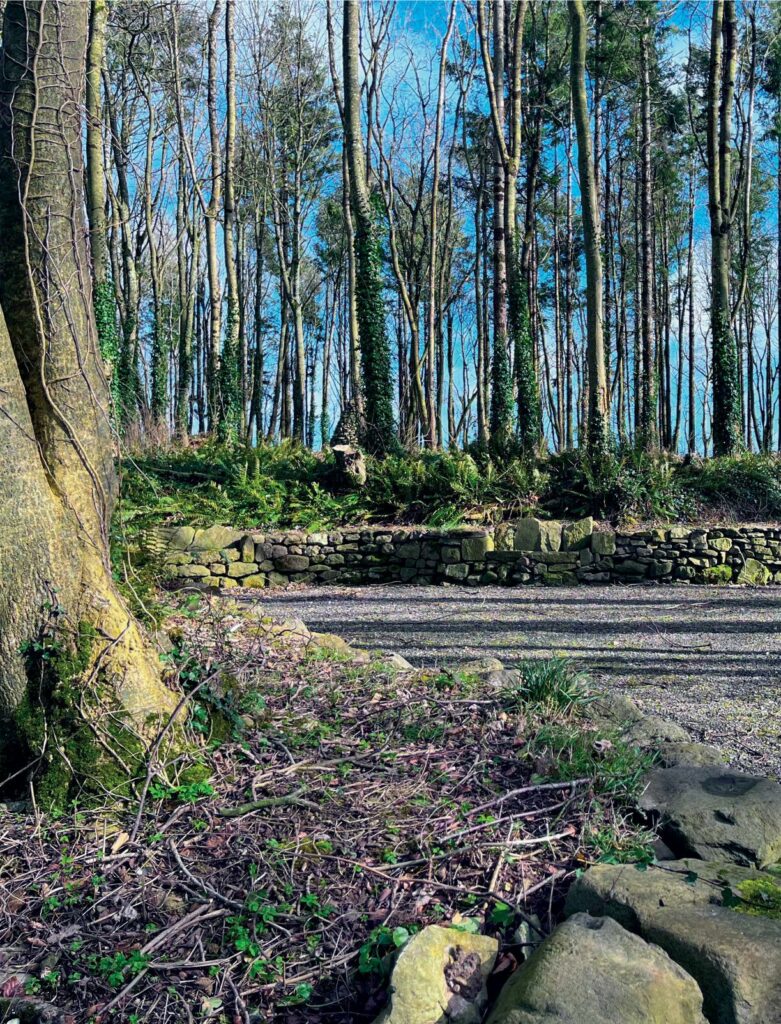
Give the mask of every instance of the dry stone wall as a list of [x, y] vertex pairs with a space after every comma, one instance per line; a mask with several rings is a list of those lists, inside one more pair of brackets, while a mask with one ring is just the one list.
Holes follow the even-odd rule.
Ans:
[[203, 530], [184, 526], [166, 532], [165, 566], [170, 578], [178, 584], [195, 583], [217, 588], [282, 586], [291, 583], [352, 583], [395, 582], [522, 585], [538, 582], [546, 585], [628, 583], [652, 580], [662, 582], [781, 583], [781, 526], [744, 526], [707, 529], [676, 526], [626, 533], [596, 527], [590, 518], [567, 523], [526, 518], [487, 529], [396, 529], [382, 525], [330, 531], [242, 532], [217, 525]]

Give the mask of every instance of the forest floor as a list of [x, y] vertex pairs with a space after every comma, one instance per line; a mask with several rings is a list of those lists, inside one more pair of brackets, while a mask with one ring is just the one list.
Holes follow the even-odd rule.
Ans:
[[[654, 835], [626, 812], [653, 760], [591, 722], [582, 684], [562, 662], [541, 663], [538, 678], [500, 685], [474, 672], [395, 668], [377, 657], [225, 599], [182, 594], [164, 627], [171, 643], [167, 658], [191, 695], [192, 752], [163, 771], [153, 765], [130, 798], [107, 792], [100, 808], [80, 798], [58, 815], [40, 814], [35, 804], [0, 805], [0, 1003], [13, 1018], [27, 995], [57, 1006], [62, 1023], [249, 1024], [262, 1020], [295, 1024], [365, 1024], [382, 1008], [392, 953], [418, 928], [437, 921], [499, 936], [503, 952], [490, 985], [498, 986], [529, 946], [553, 928], [571, 878], [595, 859], [649, 862]], [[397, 626], [389, 620], [386, 647], [398, 640]], [[341, 623], [353, 632], [357, 604]], [[362, 594], [364, 607], [383, 593]]]
[[692, 732], [692, 738], [722, 747], [735, 767], [781, 778], [781, 709], [778, 698], [781, 675], [781, 588], [672, 586], [521, 588], [482, 587], [478, 590], [406, 584], [349, 588], [326, 587], [268, 592], [246, 591], [240, 600], [258, 603], [268, 614], [300, 617], [314, 629], [337, 631], [352, 643], [400, 653], [415, 664], [435, 666], [484, 655], [494, 655], [511, 667], [520, 659], [560, 655], [572, 658], [600, 687], [625, 691], [646, 711], [671, 718]]

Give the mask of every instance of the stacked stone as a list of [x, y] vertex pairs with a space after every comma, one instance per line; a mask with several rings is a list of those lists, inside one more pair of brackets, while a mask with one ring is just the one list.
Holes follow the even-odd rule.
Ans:
[[530, 517], [491, 528], [428, 529], [424, 528], [359, 527], [335, 531], [246, 533], [219, 526], [198, 530], [182, 525], [167, 537], [166, 568], [173, 581], [221, 588], [281, 586], [290, 583], [452, 582], [466, 585], [543, 583], [547, 585], [652, 581], [762, 584], [781, 581], [781, 528], [773, 526], [722, 527], [709, 529], [675, 526], [625, 533], [596, 528], [590, 517], [573, 522], [545, 521]]

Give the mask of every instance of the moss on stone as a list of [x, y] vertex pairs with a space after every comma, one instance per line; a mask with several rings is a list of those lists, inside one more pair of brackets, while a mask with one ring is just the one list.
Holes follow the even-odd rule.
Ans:
[[738, 911], [752, 916], [761, 916], [781, 921], [781, 885], [765, 878], [745, 879], [736, 886], [736, 890], [742, 900], [733, 907]]
[[722, 565], [711, 566], [704, 570], [703, 575], [705, 582], [713, 584], [727, 584], [732, 582], [733, 572], [730, 566], [722, 564]]

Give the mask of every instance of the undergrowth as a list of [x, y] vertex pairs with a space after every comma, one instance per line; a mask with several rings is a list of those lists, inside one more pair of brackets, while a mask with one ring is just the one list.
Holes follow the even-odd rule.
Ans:
[[502, 461], [481, 452], [422, 452], [393, 455], [381, 460], [367, 458], [367, 482], [357, 490], [344, 485], [330, 452], [314, 453], [291, 442], [251, 449], [208, 441], [197, 446], [150, 451], [122, 460], [122, 494], [114, 524], [115, 540], [131, 546], [145, 530], [163, 523], [186, 523], [198, 526], [221, 523], [239, 528], [282, 528], [323, 529], [369, 521], [451, 527], [464, 522], [495, 522], [529, 513], [565, 519], [589, 515], [619, 523], [713, 519], [756, 520], [781, 517], [781, 461], [777, 456], [745, 454], [727, 458], [691, 462], [632, 449], [614, 449], [595, 459], [580, 451], [564, 452], [535, 461], [516, 457]]

